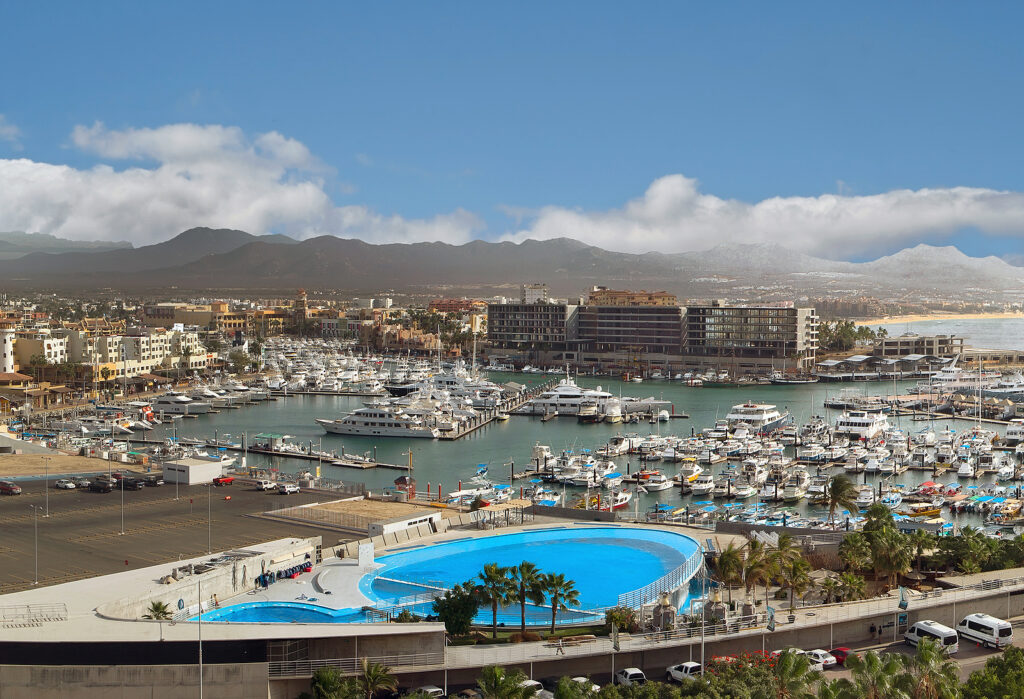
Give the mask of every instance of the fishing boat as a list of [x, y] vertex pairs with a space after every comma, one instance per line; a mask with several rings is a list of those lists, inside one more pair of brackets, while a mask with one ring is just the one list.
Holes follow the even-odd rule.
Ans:
[[922, 503], [906, 503], [903, 510], [898, 513], [910, 517], [915, 518], [922, 517], [933, 517], [938, 516], [941, 512], [941, 504], [935, 504], [935, 501]]

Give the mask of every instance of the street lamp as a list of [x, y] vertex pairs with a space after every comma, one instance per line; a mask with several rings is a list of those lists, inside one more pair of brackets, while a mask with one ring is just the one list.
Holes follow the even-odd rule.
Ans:
[[212, 554], [212, 489], [213, 485], [208, 483], [208, 554]]
[[30, 505], [33, 511], [34, 539], [34, 557], [35, 561], [33, 586], [38, 585], [38, 533], [37, 516], [38, 506]]
[[48, 464], [50, 457], [48, 456], [43, 456], [44, 466], [44, 475], [45, 497], [45, 517], [49, 517], [48, 506], [48, 495], [49, 491], [48, 480]]

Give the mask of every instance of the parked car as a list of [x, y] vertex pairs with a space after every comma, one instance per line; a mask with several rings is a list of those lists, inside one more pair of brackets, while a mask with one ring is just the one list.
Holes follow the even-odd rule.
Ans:
[[[584, 688], [596, 693], [600, 690], [600, 686], [592, 682], [589, 678], [581, 676], [567, 678], [572, 682], [579, 684]], [[561, 676], [549, 676], [540, 680], [541, 683], [545, 690], [553, 693], [556, 689]]]
[[624, 686], [638, 686], [646, 683], [647, 679], [643, 671], [638, 668], [633, 667], [629, 667], [616, 672], [613, 679], [613, 683]]
[[221, 476], [213, 479], [213, 484], [216, 486], [229, 486], [234, 482], [235, 478], [230, 476]]
[[957, 630], [961, 638], [981, 644], [986, 648], [1003, 648], [1013, 643], [1013, 632], [1011, 623], [987, 614], [979, 613], [966, 615], [957, 626]]
[[75, 489], [77, 486], [72, 480], [68, 479], [60, 479], [55, 482], [54, 487], [57, 489]]
[[807, 656], [811, 659], [812, 663], [821, 663], [822, 667], [825, 669], [836, 666], [837, 662], [836, 658], [830, 653], [821, 649], [816, 649], [807, 652]]
[[255, 490], [268, 491], [273, 491], [277, 489], [277, 485], [275, 481], [262, 479], [256, 481], [255, 486]]
[[444, 697], [445, 695], [444, 691], [439, 687], [432, 685], [426, 685], [417, 688], [410, 693], [421, 693], [433, 697]]
[[692, 662], [685, 662], [670, 666], [666, 670], [666, 679], [669, 681], [683, 682], [698, 678], [704, 673], [700, 663]]
[[829, 652], [835, 659], [838, 665], [844, 665], [848, 657], [855, 655], [848, 647], [838, 647], [830, 650]]
[[139, 479], [130, 477], [125, 477], [116, 482], [115, 487], [119, 487], [125, 490], [142, 490], [145, 486], [143, 481]]
[[10, 481], [0, 481], [0, 494], [7, 495], [18, 495], [22, 493], [22, 490], [20, 486]]
[[111, 481], [97, 479], [91, 482], [88, 489], [92, 492], [111, 493], [114, 488], [114, 483]]
[[159, 476], [155, 475], [149, 475], [144, 478], [145, 486], [150, 487], [156, 487], [163, 486], [164, 484], [163, 478]]
[[77, 488], [88, 488], [90, 484], [90, 479], [82, 477], [78, 477], [72, 479]]
[[479, 690], [471, 688], [460, 690], [455, 696], [461, 699], [482, 699], [482, 695]]
[[[771, 656], [776, 658], [786, 652], [791, 652], [798, 655], [807, 655], [807, 651], [801, 649], [791, 648], [776, 650], [771, 653]], [[824, 665], [819, 661], [809, 657], [810, 665], [809, 669], [813, 671], [821, 671], [824, 669]]]
[[300, 489], [297, 484], [289, 483], [281, 483], [278, 488], [278, 492], [285, 495], [290, 494], [299, 493]]
[[594, 683], [587, 677], [579, 676], [574, 677], [570, 677], [571, 681], [575, 682], [581, 685], [585, 688], [589, 688], [590, 691], [595, 693], [601, 690], [600, 686]]
[[912, 625], [904, 635], [905, 644], [916, 647], [922, 638], [930, 638], [942, 647], [944, 654], [953, 655], [958, 653], [959, 637], [956, 631], [944, 625], [932, 620], [920, 620]]
[[532, 694], [530, 696], [538, 697], [540, 699], [553, 699], [553, 693], [543, 688], [543, 686], [539, 681], [528, 679], [520, 682], [520, 687], [521, 687], [527, 690], [532, 690]]

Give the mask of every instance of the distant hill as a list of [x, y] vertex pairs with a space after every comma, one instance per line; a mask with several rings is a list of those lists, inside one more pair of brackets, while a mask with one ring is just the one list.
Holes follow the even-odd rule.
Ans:
[[15, 259], [34, 252], [47, 252], [54, 253], [119, 249], [133, 247], [131, 243], [124, 241], [78, 241], [63, 239], [49, 234], [39, 233], [11, 232], [0, 232], [0, 259]]
[[427, 243], [375, 245], [360, 240], [325, 236], [299, 241], [281, 235], [255, 236], [239, 230], [194, 228], [165, 242], [140, 248], [52, 253], [34, 252], [15, 261], [0, 261], [0, 278], [12, 286], [84, 289], [97, 286], [142, 290], [175, 287], [186, 289], [332, 289], [362, 293], [386, 290], [435, 294], [489, 292], [511, 295], [521, 282], [545, 282], [559, 295], [583, 295], [591, 285], [669, 291], [685, 297], [726, 297], [789, 299], [822, 294], [931, 295], [964, 298], [964, 292], [981, 289], [993, 292], [1024, 288], [1024, 270], [995, 257], [971, 258], [953, 247], [916, 246], [870, 262], [856, 263], [820, 259], [776, 244], [723, 245], [701, 252], [628, 254], [609, 251], [566, 238], [518, 243], [475, 241], [462, 245]]

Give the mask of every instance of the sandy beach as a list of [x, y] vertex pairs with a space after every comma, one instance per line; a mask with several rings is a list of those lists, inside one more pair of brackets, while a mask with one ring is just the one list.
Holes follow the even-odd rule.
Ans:
[[1024, 313], [1004, 312], [1000, 313], [943, 313], [890, 316], [853, 321], [857, 326], [905, 323], [945, 320], [1024, 319]]

